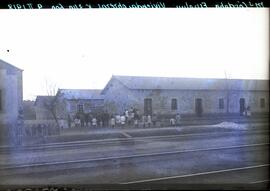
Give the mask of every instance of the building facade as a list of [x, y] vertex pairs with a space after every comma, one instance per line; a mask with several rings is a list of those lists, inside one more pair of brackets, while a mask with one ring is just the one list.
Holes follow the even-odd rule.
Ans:
[[53, 108], [55, 96], [37, 96], [35, 101], [34, 105], [36, 120], [52, 120], [54, 119], [52, 113], [52, 109], [55, 109]]
[[112, 76], [112, 77], [103, 90], [101, 95], [104, 95], [104, 103], [109, 112], [122, 114], [127, 109], [132, 107], [138, 109], [141, 114], [147, 114], [173, 115], [179, 113], [186, 115], [198, 115], [196, 116], [214, 114], [238, 114], [243, 113], [244, 109], [250, 106], [252, 113], [269, 113], [269, 80], [258, 80], [214, 79], [188, 78], [176, 78], [154, 77], [119, 76]]
[[65, 114], [66, 118], [68, 114], [73, 120], [77, 113], [95, 113], [103, 111], [104, 103], [104, 99], [102, 95], [100, 94], [101, 90], [91, 89], [59, 89], [57, 93], [57, 97], [59, 105], [63, 105], [61, 107]]
[[22, 72], [24, 71], [2, 60], [0, 60], [0, 127], [3, 128], [8, 128], [11, 126], [16, 124], [18, 119], [19, 113], [19, 112], [22, 108], [23, 96], [23, 84], [22, 79], [23, 75]]

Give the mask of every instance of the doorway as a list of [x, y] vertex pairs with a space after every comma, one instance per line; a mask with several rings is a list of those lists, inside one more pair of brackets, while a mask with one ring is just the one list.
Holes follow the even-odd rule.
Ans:
[[152, 99], [151, 98], [147, 98], [145, 99], [144, 100], [144, 114], [147, 115], [152, 115]]
[[200, 98], [196, 98], [195, 103], [195, 111], [197, 116], [201, 116], [203, 112], [202, 103], [202, 99]]
[[240, 98], [239, 102], [240, 106], [240, 114], [242, 117], [244, 110], [245, 112], [245, 99], [244, 98]]

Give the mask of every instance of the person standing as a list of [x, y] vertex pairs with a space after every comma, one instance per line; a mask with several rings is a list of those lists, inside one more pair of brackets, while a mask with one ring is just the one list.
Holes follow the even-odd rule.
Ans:
[[248, 108], [244, 107], [243, 116], [247, 116], [247, 109]]
[[153, 125], [155, 128], [157, 120], [157, 116], [154, 112], [152, 119]]
[[129, 124], [129, 112], [127, 108], [124, 113], [125, 118], [125, 122], [128, 126]]
[[152, 122], [151, 115], [148, 115], [147, 118], [147, 126], [150, 127], [151, 127]]
[[102, 112], [100, 114], [99, 121], [98, 119], [100, 127], [103, 127], [104, 125], [105, 118], [105, 114], [106, 113]]
[[246, 116], [249, 117], [251, 116], [251, 110], [249, 105], [246, 110]]
[[90, 112], [88, 114], [88, 127], [91, 127], [92, 123], [92, 116]]
[[104, 123], [103, 125], [103, 120], [100, 120], [99, 122], [99, 126], [102, 127], [103, 127]]
[[180, 125], [181, 120], [181, 116], [178, 112], [176, 116], [176, 125]]
[[89, 113], [85, 113], [84, 116], [85, 122], [85, 126], [88, 127], [89, 119]]
[[135, 111], [136, 110], [132, 108], [131, 111], [131, 119], [134, 119]]
[[147, 121], [147, 117], [148, 116], [144, 115], [142, 117], [143, 128], [147, 127], [146, 126]]
[[129, 111], [126, 109], [124, 114], [127, 119], [129, 115]]
[[121, 124], [121, 117], [118, 113], [115, 118], [116, 122], [116, 126], [122, 125]]
[[71, 128], [71, 117], [69, 113], [67, 117], [68, 124], [68, 128]]
[[80, 119], [79, 118], [75, 118], [75, 127], [77, 127], [77, 129], [80, 125]]
[[171, 118], [170, 120], [170, 124], [171, 126], [175, 126], [175, 118]]
[[121, 116], [121, 126], [124, 127], [126, 122], [126, 118], [124, 114]]
[[100, 113], [100, 112], [96, 115], [97, 117], [96, 118], [97, 122], [97, 126], [102, 127], [103, 125], [103, 113]]
[[139, 126], [139, 115], [137, 111], [135, 109], [134, 114], [134, 126], [137, 127]]
[[115, 128], [115, 119], [113, 115], [112, 115], [111, 119], [110, 124], [112, 128]]
[[92, 126], [95, 127], [97, 126], [97, 120], [94, 116], [92, 119]]
[[84, 116], [85, 118], [84, 113], [80, 113], [80, 123], [81, 127], [84, 127], [85, 119], [84, 120]]

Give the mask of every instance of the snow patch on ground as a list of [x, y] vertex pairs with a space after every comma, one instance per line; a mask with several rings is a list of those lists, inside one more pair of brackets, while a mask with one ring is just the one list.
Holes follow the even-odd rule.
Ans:
[[225, 128], [230, 129], [241, 130], [245, 130], [249, 127], [248, 126], [247, 124], [239, 124], [232, 122], [224, 122], [220, 123], [212, 126], [214, 127]]

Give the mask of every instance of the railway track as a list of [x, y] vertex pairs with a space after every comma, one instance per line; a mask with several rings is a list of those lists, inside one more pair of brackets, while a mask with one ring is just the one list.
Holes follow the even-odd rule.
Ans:
[[55, 149], [64, 150], [62, 149], [80, 148], [99, 145], [118, 145], [124, 143], [128, 144], [131, 143], [133, 144], [137, 142], [141, 143], [149, 141], [158, 141], [176, 139], [184, 137], [198, 137], [203, 136], [201, 137], [210, 136], [232, 135], [243, 133], [246, 134], [267, 133], [270, 131], [268, 130], [242, 130], [240, 131], [215, 132], [193, 133], [189, 133], [178, 135], [171, 135], [153, 136], [135, 137], [117, 138], [98, 140], [87, 140], [81, 141], [63, 142], [57, 143], [43, 144], [32, 146], [10, 147], [0, 147], [0, 154], [3, 154], [11, 152], [37, 151], [43, 151]]
[[[216, 176], [219, 174], [243, 171], [254, 169], [263, 168], [268, 168], [270, 164], [259, 164], [261, 165], [245, 166], [235, 168], [223, 169], [222, 169], [210, 171], [199, 172], [188, 174], [180, 175], [168, 176], [156, 178], [148, 179], [135, 180], [133, 181], [118, 183], [120, 184], [127, 185], [140, 184], [158, 183], [167, 181], [176, 180], [190, 178], [194, 178], [212, 175]], [[265, 179], [263, 180], [258, 180], [250, 182], [249, 183], [249, 184], [253, 184], [266, 183], [270, 181]]]
[[[53, 149], [57, 150], [47, 152], [53, 155], [61, 154], [57, 149], [65, 149], [76, 148], [73, 150], [62, 151], [62, 157], [50, 157], [43, 159], [47, 156], [44, 152], [35, 153], [35, 151], [44, 150], [44, 145], [28, 149], [33, 152], [24, 152], [37, 158], [36, 162], [17, 161], [23, 164], [16, 164], [15, 159], [13, 164], [8, 165], [4, 163], [0, 168], [0, 175], [6, 183], [2, 185], [16, 183], [16, 179], [22, 178], [27, 184], [32, 183], [32, 178], [40, 178], [40, 183], [67, 182], [87, 181], [98, 182], [103, 180], [125, 186], [158, 183], [164, 183], [177, 181], [182, 182], [187, 179], [190, 181], [196, 178], [203, 182], [204, 179], [209, 176], [214, 179], [216, 175], [219, 176], [224, 174], [225, 179], [232, 173], [241, 174], [257, 170], [261, 176], [249, 182], [253, 185], [264, 184], [268, 182], [267, 177], [262, 176], [263, 171], [269, 167], [266, 153], [269, 151], [269, 144], [268, 131], [255, 130], [251, 131], [237, 131], [202, 133], [175, 135], [140, 137], [134, 137], [122, 139], [86, 141], [50, 144], [46, 145], [48, 150]], [[98, 153], [92, 152], [86, 148], [82, 149], [78, 154], [73, 154], [74, 151], [84, 147], [95, 148]], [[68, 152], [71, 153], [70, 157], [65, 157]], [[17, 157], [23, 156], [25, 153], [20, 153]], [[83, 179], [76, 179], [77, 175]], [[147, 141], [147, 147], [143, 146]], [[105, 145], [100, 147], [95, 147], [98, 145]], [[165, 173], [159, 174], [160, 171]], [[230, 138], [227, 142], [227, 137]], [[157, 146], [154, 144], [161, 144]]]
[[93, 158], [81, 160], [76, 160], [62, 161], [54, 162], [38, 163], [28, 164], [16, 165], [2, 166], [0, 169], [0, 174], [1, 174], [5, 171], [23, 169], [37, 168], [44, 167], [54, 167], [64, 165], [62, 166], [71, 165], [90, 163], [93, 163], [110, 161], [125, 160], [141, 158], [154, 157], [173, 155], [190, 153], [199, 152], [220, 151], [246, 148], [261, 147], [262, 147], [267, 150], [269, 147], [269, 143], [255, 143], [257, 144], [239, 145], [235, 145], [220, 147], [199, 148], [195, 149], [184, 150], [184, 149], [180, 150], [168, 151], [159, 152], [145, 153], [136, 154], [128, 155], [103, 157]]

